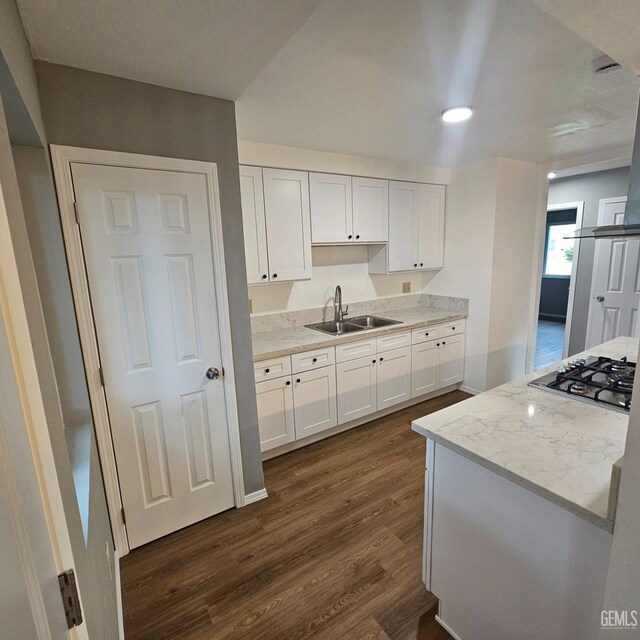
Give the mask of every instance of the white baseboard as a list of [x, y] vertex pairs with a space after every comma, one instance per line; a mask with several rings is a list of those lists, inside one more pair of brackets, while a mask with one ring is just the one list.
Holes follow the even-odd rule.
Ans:
[[435, 619], [454, 639], [455, 640], [462, 640], [445, 622], [441, 619], [439, 615], [436, 614]]
[[460, 388], [461, 391], [468, 393], [472, 395], [478, 395], [483, 392], [482, 391], [469, 387], [465, 385], [461, 385]]
[[252, 503], [259, 501], [268, 497], [268, 494], [266, 488], [257, 491], [246, 495], [244, 500], [245, 506]]

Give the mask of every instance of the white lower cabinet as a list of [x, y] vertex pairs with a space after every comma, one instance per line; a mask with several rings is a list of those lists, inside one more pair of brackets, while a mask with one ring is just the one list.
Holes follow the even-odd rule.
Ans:
[[374, 355], [343, 362], [336, 364], [338, 397], [338, 424], [343, 424], [370, 414], [377, 410], [376, 356]]
[[379, 411], [408, 400], [411, 398], [411, 374], [412, 370], [411, 359], [411, 347], [405, 347], [382, 353], [378, 356], [377, 371], [377, 407]]
[[261, 450], [266, 451], [294, 441], [295, 437], [293, 393], [292, 380], [290, 376], [280, 378], [257, 383], [256, 388], [257, 403]]
[[414, 398], [436, 390], [438, 387], [438, 347], [436, 347], [436, 341], [428, 341], [418, 344], [414, 344], [412, 348], [412, 370], [411, 397]]
[[439, 388], [445, 387], [463, 381], [464, 361], [465, 337], [463, 333], [445, 338], [440, 341], [439, 352]]
[[293, 375], [293, 395], [296, 439], [300, 439], [319, 432], [337, 425], [336, 378], [336, 366], [327, 366], [317, 369]]

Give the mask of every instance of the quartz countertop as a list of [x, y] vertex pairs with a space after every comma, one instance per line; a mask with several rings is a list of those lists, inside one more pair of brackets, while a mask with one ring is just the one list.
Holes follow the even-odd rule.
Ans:
[[[549, 500], [605, 530], [613, 531], [613, 513], [609, 506], [610, 492], [618, 489], [612, 485], [612, 468], [624, 453], [629, 415], [529, 386], [528, 382], [558, 367], [560, 362], [551, 366], [414, 421], [412, 427], [414, 431], [468, 458]], [[620, 337], [561, 362], [591, 355], [618, 358], [625, 356], [635, 363], [638, 355], [638, 339]]]
[[[281, 329], [259, 333], [254, 333], [252, 338], [253, 346], [254, 360], [259, 361], [332, 345], [363, 340], [393, 332], [444, 323], [465, 318], [467, 314], [419, 306], [404, 309], [390, 310], [376, 315], [393, 320], [398, 320], [401, 324], [355, 332], [339, 336], [334, 336], [304, 327]], [[346, 317], [347, 323], [350, 317]]]

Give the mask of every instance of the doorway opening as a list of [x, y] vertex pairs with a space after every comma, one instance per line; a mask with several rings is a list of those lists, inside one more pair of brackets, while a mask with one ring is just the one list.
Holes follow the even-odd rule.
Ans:
[[572, 236], [581, 224], [583, 203], [565, 203], [549, 206], [547, 210], [539, 305], [534, 369], [541, 369], [567, 356], [568, 336], [568, 328], [571, 324], [575, 279], [578, 257], [579, 243], [566, 237]]

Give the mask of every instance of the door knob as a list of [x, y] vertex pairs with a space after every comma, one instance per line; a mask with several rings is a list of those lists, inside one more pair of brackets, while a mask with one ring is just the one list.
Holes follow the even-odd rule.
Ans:
[[597, 301], [600, 302], [604, 302], [605, 298], [603, 295], [598, 295], [596, 298]]
[[218, 368], [212, 367], [206, 371], [206, 377], [210, 380], [214, 380], [219, 379], [220, 375], [220, 372]]

